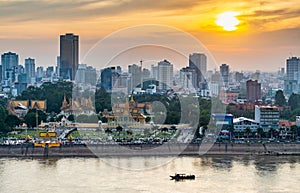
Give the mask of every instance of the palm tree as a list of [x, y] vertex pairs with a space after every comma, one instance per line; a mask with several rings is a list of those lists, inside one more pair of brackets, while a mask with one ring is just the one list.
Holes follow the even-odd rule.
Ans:
[[247, 135], [247, 139], [249, 139], [249, 135], [251, 132], [251, 131], [250, 127], [246, 127], [245, 132]]
[[270, 133], [271, 138], [273, 138], [275, 130], [275, 129], [271, 127], [269, 130], [269, 135]]
[[257, 127], [257, 132], [259, 135], [260, 140], [261, 138], [261, 137], [264, 132], [264, 130], [260, 127], [258, 129]]
[[234, 126], [233, 125], [229, 125], [228, 128], [228, 129], [230, 133], [230, 139], [231, 141], [234, 136]]
[[292, 136], [293, 140], [295, 140], [295, 134], [297, 131], [297, 127], [298, 126], [294, 125], [292, 127], [291, 125], [291, 130], [292, 134], [293, 138]]
[[117, 132], [120, 134], [120, 133], [123, 129], [123, 127], [119, 125], [116, 127]]
[[112, 130], [108, 128], [106, 130], [105, 128], [105, 133], [110, 134], [112, 133]]

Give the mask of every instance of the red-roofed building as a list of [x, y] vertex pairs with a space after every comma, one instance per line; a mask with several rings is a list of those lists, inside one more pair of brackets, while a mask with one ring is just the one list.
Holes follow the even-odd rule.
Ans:
[[279, 128], [282, 128], [290, 130], [292, 126], [295, 126], [296, 124], [296, 122], [281, 121], [279, 123]]

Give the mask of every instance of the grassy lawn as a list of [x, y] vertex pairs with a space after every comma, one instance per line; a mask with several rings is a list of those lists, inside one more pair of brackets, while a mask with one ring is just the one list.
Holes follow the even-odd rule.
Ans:
[[115, 130], [111, 130], [111, 133], [106, 133], [105, 131], [89, 130], [82, 130], [76, 131], [76, 130], [71, 133], [68, 135], [72, 135], [72, 137], [77, 138], [100, 139], [98, 138], [106, 139], [110, 136], [114, 138], [122, 138], [126, 139], [135, 138], [147, 138], [151, 137], [160, 138], [172, 138], [176, 132], [172, 131], [167, 132], [165, 131], [161, 131], [157, 132], [155, 136], [153, 136], [154, 132], [143, 132], [131, 130], [128, 132], [124, 130], [120, 132], [119, 132]]
[[39, 136], [40, 132], [46, 132], [46, 130], [40, 130], [28, 129], [27, 131], [25, 130], [14, 130], [18, 133], [16, 134], [8, 134], [7, 138], [8, 137], [17, 138], [24, 138], [28, 135], [32, 138], [40, 137]]

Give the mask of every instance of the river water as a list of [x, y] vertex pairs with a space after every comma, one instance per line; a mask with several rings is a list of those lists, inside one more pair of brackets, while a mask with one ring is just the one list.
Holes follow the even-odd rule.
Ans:
[[[166, 157], [125, 157], [103, 158], [73, 158], [51, 159], [28, 159], [6, 158], [0, 159], [0, 193], [16, 193], [20, 192], [29, 193], [47, 193], [51, 192], [60, 193], [79, 193], [88, 192], [92, 193], [97, 192], [132, 193], [139, 192], [146, 193], [151, 192], [156, 193], [160, 192], [165, 193], [185, 192], [190, 193], [196, 192], [221, 193], [296, 193], [300, 193], [300, 157], [228, 157], [224, 156], [198, 157], [189, 156], [176, 158]], [[169, 175], [173, 175], [175, 172], [195, 175], [197, 179], [189, 181], [181, 181], [177, 182], [170, 180]], [[162, 164], [154, 166], [150, 166], [153, 161]]]

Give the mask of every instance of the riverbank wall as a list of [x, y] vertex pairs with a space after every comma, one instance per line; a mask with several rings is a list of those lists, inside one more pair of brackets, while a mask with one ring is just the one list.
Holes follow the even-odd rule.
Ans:
[[167, 143], [162, 145], [152, 144], [132, 144], [128, 145], [110, 144], [98, 144], [90, 145], [80, 144], [82, 145], [74, 144], [63, 145], [60, 147], [46, 148], [38, 147], [34, 147], [33, 144], [9, 145], [4, 145], [0, 146], [0, 157], [42, 157], [92, 157], [115, 156], [158, 156], [197, 155], [300, 155], [300, 144], [269, 143], [267, 144], [217, 144], [219, 143], [211, 144], [194, 144], [172, 143]]

